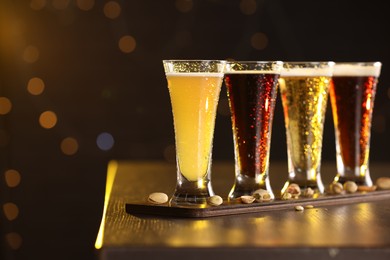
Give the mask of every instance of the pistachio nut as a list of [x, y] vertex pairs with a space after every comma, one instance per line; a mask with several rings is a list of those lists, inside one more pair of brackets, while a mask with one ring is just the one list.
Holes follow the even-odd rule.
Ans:
[[374, 191], [378, 188], [377, 187], [376, 185], [369, 186], [365, 185], [358, 185], [358, 187], [357, 191], [368, 192]]
[[148, 198], [148, 201], [153, 204], [162, 204], [167, 202], [168, 200], [168, 195], [164, 193], [160, 192], [153, 192], [155, 193], [151, 193]]
[[255, 200], [256, 199], [252, 196], [246, 195], [242, 196], [240, 198], [242, 202], [242, 203], [247, 204], [253, 203]]
[[332, 194], [339, 194], [343, 193], [344, 189], [343, 185], [341, 183], [337, 182], [332, 182], [329, 189]]
[[344, 190], [348, 193], [355, 193], [357, 191], [358, 187], [356, 183], [352, 181], [346, 181], [343, 186]]
[[253, 192], [252, 195], [258, 203], [259, 202], [264, 202], [272, 200], [271, 194], [266, 190], [264, 189], [258, 189]]
[[219, 195], [214, 195], [208, 198], [208, 200], [209, 204], [215, 206], [221, 205], [223, 202], [222, 196], [221, 198]]
[[281, 199], [284, 200], [288, 200], [292, 199], [292, 195], [290, 193], [286, 192], [285, 191], [282, 195]]
[[305, 189], [303, 193], [303, 196], [306, 197], [313, 197], [314, 193], [314, 190], [311, 188], [309, 187]]
[[376, 185], [378, 188], [378, 189], [382, 190], [386, 190], [390, 189], [390, 177], [381, 177], [376, 180]]
[[290, 183], [285, 192], [291, 194], [292, 198], [298, 198], [300, 196], [301, 192], [301, 190], [298, 184], [294, 183]]

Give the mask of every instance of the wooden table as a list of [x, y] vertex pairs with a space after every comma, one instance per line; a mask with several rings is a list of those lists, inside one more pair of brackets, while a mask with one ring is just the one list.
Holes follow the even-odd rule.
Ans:
[[[367, 202], [315, 207], [298, 213], [294, 208], [274, 211], [205, 218], [160, 217], [153, 215], [133, 215], [125, 212], [125, 204], [132, 201], [144, 200], [151, 193], [157, 191], [173, 194], [176, 178], [175, 165], [157, 161], [111, 161], [108, 167], [106, 191], [103, 215], [95, 246], [99, 259], [203, 259], [304, 259], [390, 259], [390, 199], [386, 198]], [[215, 192], [225, 198], [234, 182], [234, 165], [230, 162], [214, 162], [212, 168], [212, 181]], [[270, 167], [271, 184], [274, 191], [280, 190], [287, 175], [287, 167], [285, 163], [271, 162]], [[374, 180], [381, 176], [390, 176], [390, 164], [371, 164], [371, 175]], [[322, 177], [325, 184], [330, 182], [336, 172], [334, 163], [322, 163]]]

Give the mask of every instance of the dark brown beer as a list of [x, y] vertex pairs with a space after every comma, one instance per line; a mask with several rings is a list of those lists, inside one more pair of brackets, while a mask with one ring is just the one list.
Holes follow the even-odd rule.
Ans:
[[277, 85], [279, 74], [252, 73], [232, 74], [225, 74], [225, 80], [231, 113], [232, 127], [234, 139], [236, 166], [236, 177], [235, 190], [230, 196], [237, 197], [241, 195], [248, 194], [264, 185], [268, 177], [269, 152], [275, 103], [277, 95]]
[[336, 150], [339, 170], [339, 181], [352, 180], [356, 181], [360, 184], [365, 185], [364, 180], [365, 171], [368, 170], [368, 165], [370, 141], [370, 133], [376, 88], [378, 77], [374, 76], [339, 76], [337, 75], [332, 78], [330, 93], [336, 137]]

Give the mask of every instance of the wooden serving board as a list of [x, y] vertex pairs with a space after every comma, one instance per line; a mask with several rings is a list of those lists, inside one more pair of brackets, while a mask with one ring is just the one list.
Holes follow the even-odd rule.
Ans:
[[316, 198], [303, 198], [287, 200], [282, 200], [278, 198], [270, 202], [256, 202], [248, 204], [224, 201], [220, 206], [212, 206], [208, 205], [204, 208], [200, 208], [191, 206], [172, 206], [168, 204], [156, 205], [145, 202], [130, 202], [125, 204], [125, 209], [128, 214], [139, 215], [153, 215], [170, 217], [193, 218], [204, 218], [231, 215], [240, 214], [256, 213], [260, 212], [293, 209], [295, 206], [300, 205], [304, 207], [308, 205], [311, 205], [315, 207], [347, 204], [367, 202], [386, 199], [390, 199], [390, 190], [382, 190], [384, 191], [359, 192], [351, 194], [333, 195], [326, 195]]

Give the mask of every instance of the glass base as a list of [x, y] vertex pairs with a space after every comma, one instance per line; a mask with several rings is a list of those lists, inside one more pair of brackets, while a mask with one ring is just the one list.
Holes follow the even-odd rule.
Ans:
[[361, 176], [342, 176], [338, 175], [334, 178], [334, 182], [338, 182], [342, 184], [343, 184], [347, 181], [351, 181], [355, 182], [358, 186], [373, 186], [373, 183], [369, 175]]
[[259, 189], [263, 189], [268, 191], [271, 196], [271, 199], [274, 199], [274, 195], [268, 178], [264, 180], [258, 181], [254, 178], [252, 177], [248, 177], [244, 175], [239, 175], [236, 179], [234, 184], [228, 196], [228, 199], [231, 200], [236, 199], [242, 196], [247, 195], [252, 195], [253, 192]]
[[202, 183], [198, 182], [192, 182], [186, 181], [186, 182], [178, 184], [174, 193], [170, 200], [170, 205], [175, 206], [188, 206], [201, 207], [207, 205], [207, 199], [215, 194], [214, 193], [211, 186], [211, 182], [202, 181]]

